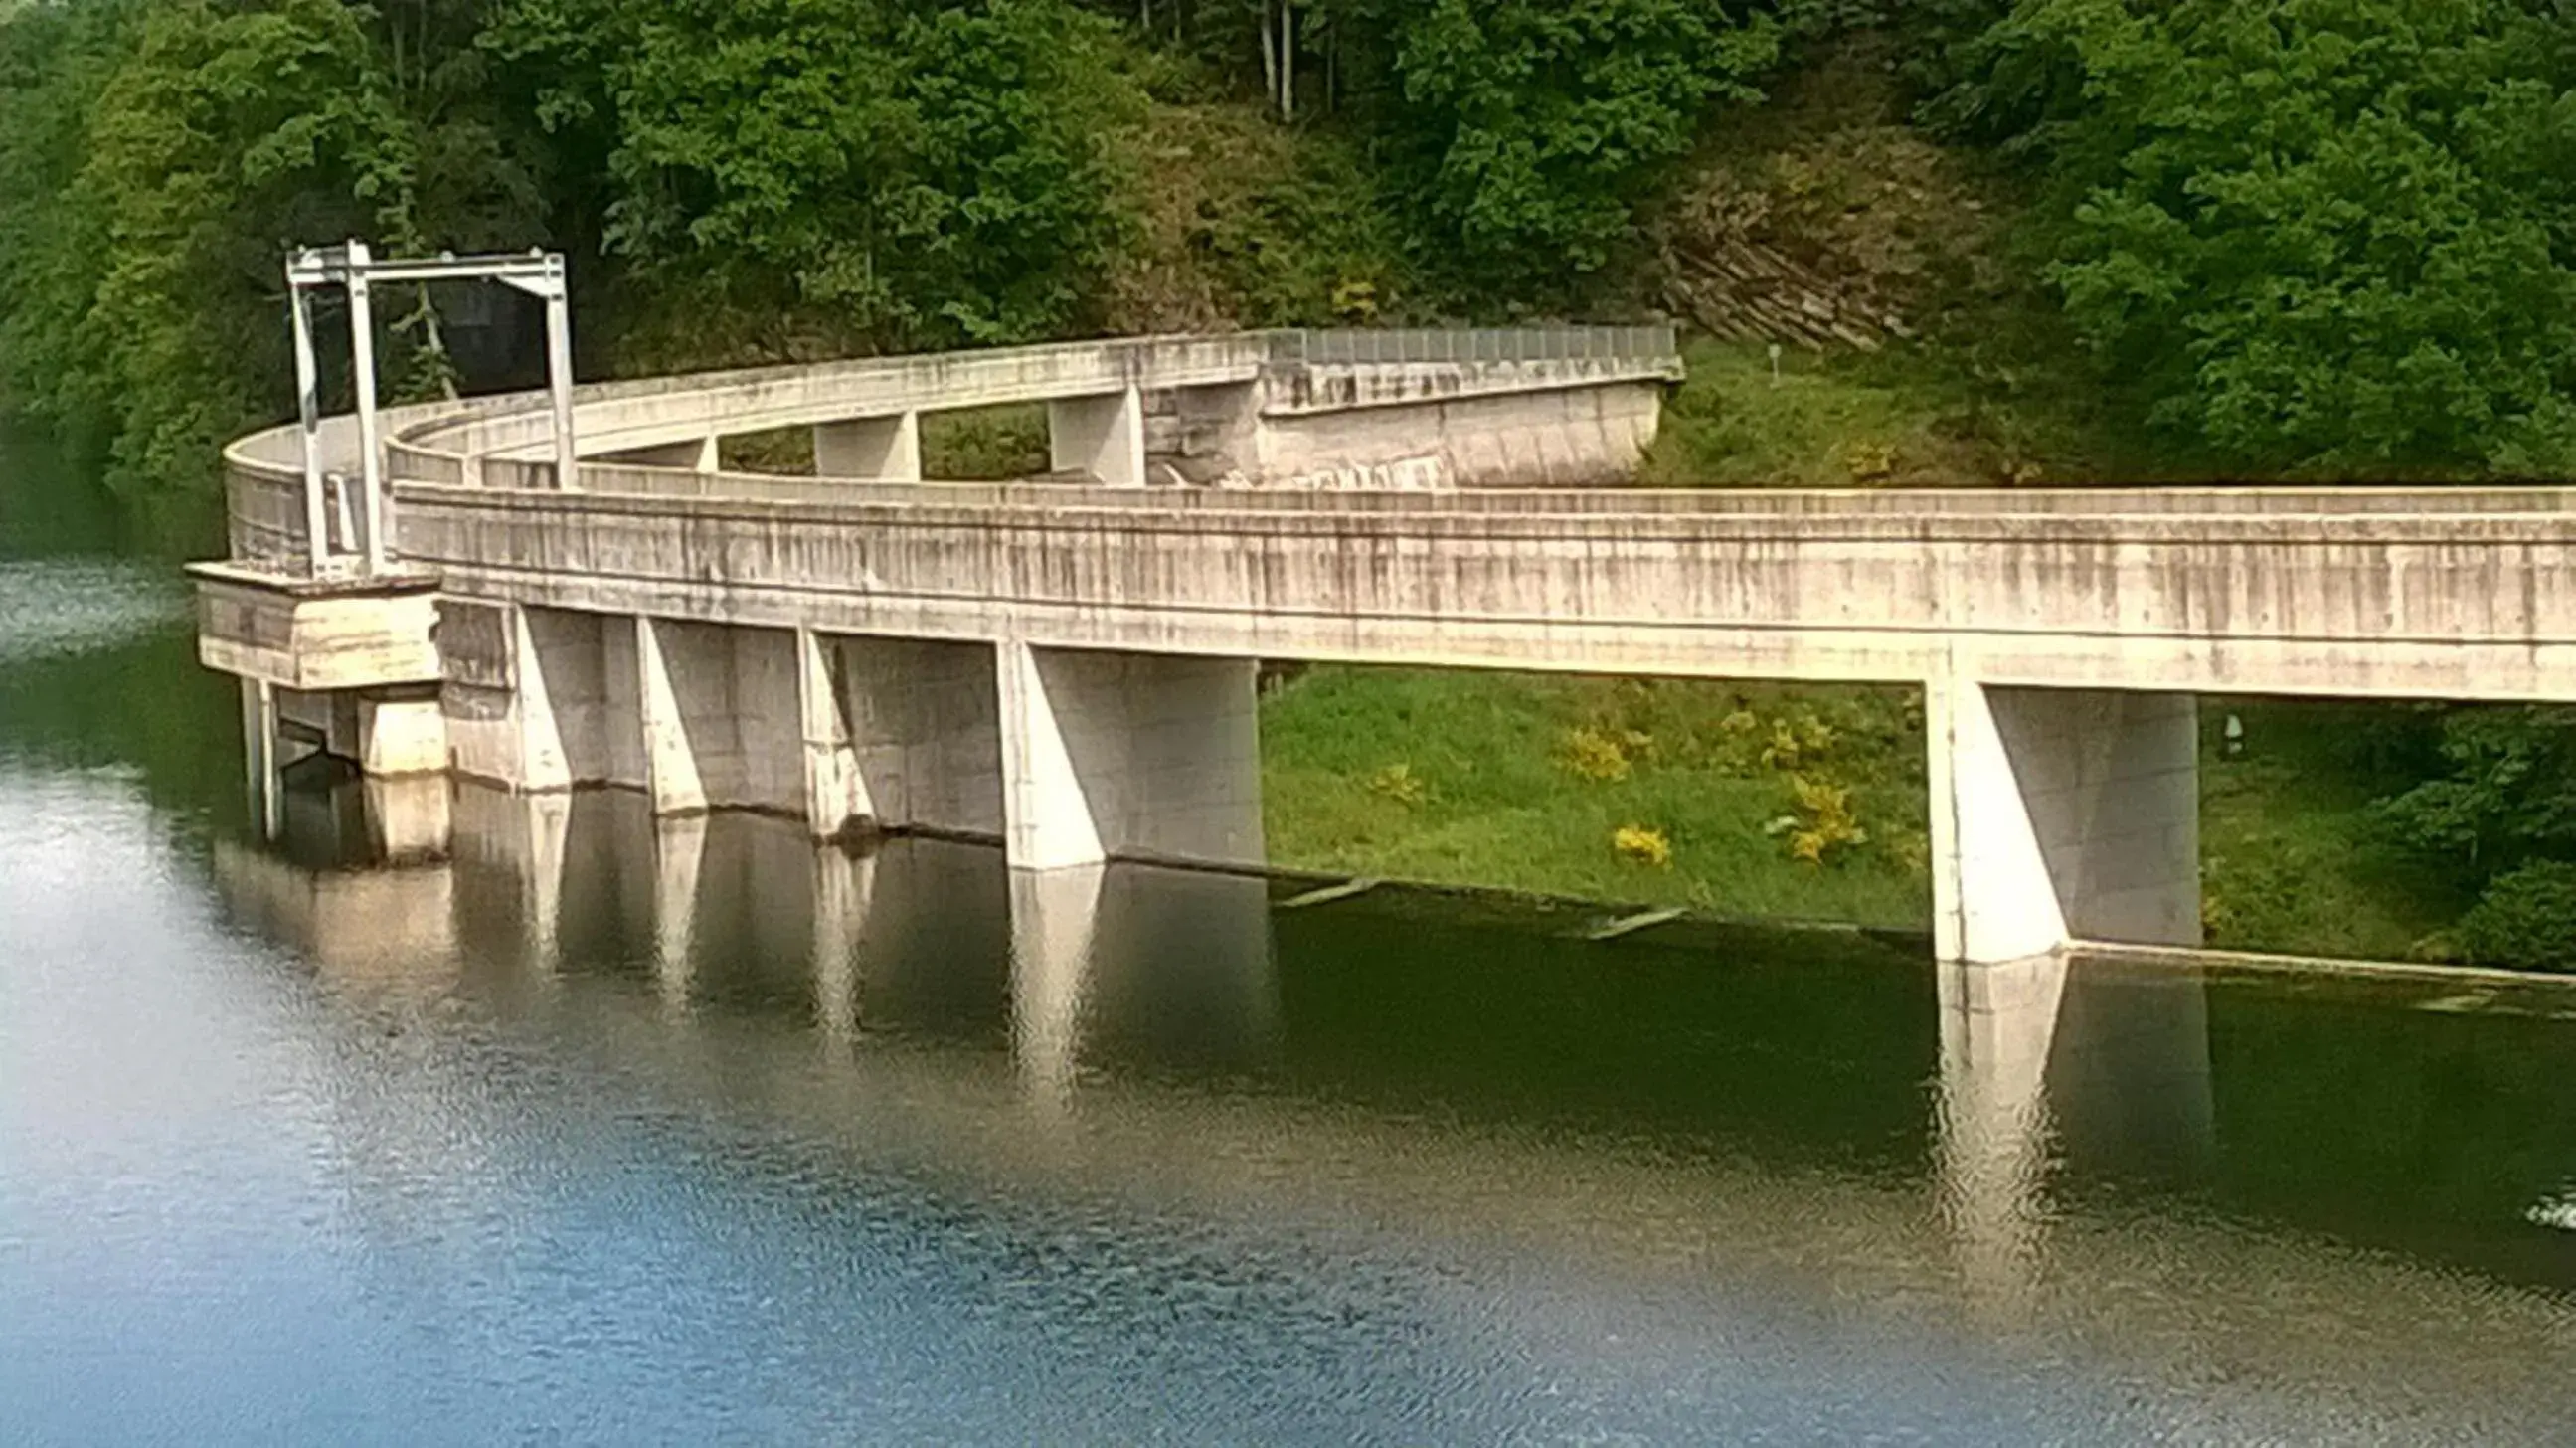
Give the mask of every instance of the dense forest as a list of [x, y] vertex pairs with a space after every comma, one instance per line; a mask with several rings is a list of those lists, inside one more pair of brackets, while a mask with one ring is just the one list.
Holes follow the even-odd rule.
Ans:
[[[558, 246], [573, 255], [588, 375], [1125, 331], [1295, 324], [1675, 317], [1705, 335], [1655, 469], [1663, 482], [2027, 482], [2288, 477], [2431, 480], [2576, 476], [2576, 20], [2562, 0], [856, 0], [852, 0], [0, 0], [0, 402], [86, 459], [139, 539], [191, 543], [208, 527], [220, 440], [287, 410], [279, 260], [287, 244], [362, 235], [389, 252]], [[2369, 785], [2372, 828], [2408, 871], [2471, 908], [2434, 948], [2484, 959], [2576, 965], [2576, 752], [2557, 711], [2389, 712], [2322, 745]], [[389, 309], [388, 372], [408, 396], [484, 379], [428, 297]], [[1786, 340], [1795, 370], [1859, 382], [1836, 392], [1758, 387], [1760, 343]]]
[[[2576, 465], [2576, 28], [2551, 0], [1580, 0], [381, 0], [14, 0], [0, 38], [0, 389], [103, 459], [111, 488], [146, 520], [203, 497], [215, 441], [280, 409], [277, 259], [285, 241], [361, 234], [394, 251], [560, 245], [578, 258], [597, 369], [992, 342], [1154, 326], [1632, 314], [1665, 308], [1674, 234], [1742, 221], [1694, 213], [1707, 152], [1752, 125], [1762, 98], [1868, 37], [1897, 104], [1911, 130], [1992, 182], [2011, 215], [1931, 311], [1957, 313], [1958, 292], [2027, 293], [2020, 326], [1974, 319], [1987, 373], [2086, 366], [2133, 470], [2174, 474], [2555, 475]], [[409, 389], [440, 384], [436, 316], [425, 306], [398, 320]]]

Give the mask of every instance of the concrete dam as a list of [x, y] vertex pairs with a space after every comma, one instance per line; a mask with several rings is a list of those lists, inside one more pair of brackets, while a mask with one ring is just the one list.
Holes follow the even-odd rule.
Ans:
[[[1264, 660], [1913, 685], [1926, 698], [1936, 944], [1947, 962], [2014, 962], [2090, 943], [2189, 945], [2199, 942], [2198, 706], [2204, 694], [2576, 701], [2576, 511], [2550, 489], [1744, 492], [1638, 490], [1630, 482], [1682, 365], [1669, 329], [1557, 328], [1470, 332], [1295, 332], [1095, 342], [650, 379], [322, 417], [244, 438], [227, 450], [230, 558], [197, 567], [204, 662], [241, 680], [254, 783], [273, 780], [285, 731], [387, 780], [452, 773], [536, 797], [599, 784], [641, 790], [662, 817], [744, 808], [799, 818], [817, 839], [873, 828], [994, 839], [1033, 876], [1125, 858], [1245, 867], [1264, 864], [1255, 675]], [[971, 485], [922, 477], [921, 416], [1000, 404], [1044, 405], [1051, 470], [1027, 482]], [[725, 469], [723, 439], [810, 427], [816, 476]]]

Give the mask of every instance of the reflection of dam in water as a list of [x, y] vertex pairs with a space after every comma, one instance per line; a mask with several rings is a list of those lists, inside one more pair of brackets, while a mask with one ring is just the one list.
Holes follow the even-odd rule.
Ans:
[[[767, 1123], [877, 1168], [991, 1192], [1491, 1243], [1663, 1286], [1774, 1291], [1967, 1329], [1966, 1341], [2047, 1342], [2049, 1354], [2141, 1382], [2237, 1380], [2288, 1405], [2329, 1387], [2353, 1423], [2403, 1402], [2480, 1401], [2507, 1428], [2574, 1406], [2563, 1370], [2576, 1336], [2561, 1277], [2539, 1255], [2462, 1251], [2540, 1291], [2336, 1245], [2334, 1199], [2374, 1189], [2314, 1138], [2355, 1128], [2254, 1100], [2232, 1141], [2218, 1069], [2232, 1019], [2203, 975], [2079, 962], [1938, 969], [1850, 937], [1818, 936], [1765, 960], [1680, 930], [1606, 946], [1474, 920], [1477, 906], [1373, 897], [1290, 911], [1261, 878], [1137, 867], [1015, 875], [992, 849], [914, 839], [862, 854], [810, 847], [799, 825], [739, 814], [655, 820], [642, 799], [615, 792], [528, 797], [445, 790], [286, 811], [292, 857], [224, 846], [217, 865], [226, 898], [356, 991], [416, 989], [537, 1016], [628, 1090]], [[2240, 1155], [2300, 1159], [2324, 1232], [2286, 1202], [2248, 1222], [2223, 1211]], [[444, 861], [366, 868], [383, 841], [425, 838], [435, 816], [454, 836]], [[2331, 1432], [2309, 1404], [2283, 1431]]]
[[1190, 1067], [1254, 1069], [1272, 1052], [1277, 1027], [1266, 880], [1240, 874], [1130, 867], [1015, 873], [991, 847], [923, 838], [888, 840], [864, 851], [815, 846], [794, 823], [742, 811], [656, 819], [641, 796], [617, 790], [520, 797], [428, 778], [285, 790], [278, 851], [222, 848], [219, 864], [232, 902], [328, 964], [455, 972], [459, 959], [512, 960], [531, 972], [648, 970], [670, 1008], [793, 1005], [836, 1039], [871, 1030], [1010, 1037], [1033, 1080], [1067, 1084], [1083, 1050]]

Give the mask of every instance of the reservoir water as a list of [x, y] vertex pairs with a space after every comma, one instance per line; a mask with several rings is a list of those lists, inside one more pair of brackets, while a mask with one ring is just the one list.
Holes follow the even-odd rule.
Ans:
[[2567, 1442], [2576, 1432], [2576, 988], [2536, 982], [2071, 967], [1968, 988], [1908, 941], [1675, 924], [1595, 943], [1585, 908], [1389, 890], [1288, 909], [1302, 885], [1141, 868], [1015, 881], [990, 850], [923, 840], [855, 855], [752, 816], [659, 824], [615, 792], [552, 801], [303, 781], [270, 842], [247, 819], [232, 697], [192, 665], [183, 591], [162, 567], [58, 558], [0, 565], [0, 1443], [649, 1442]]

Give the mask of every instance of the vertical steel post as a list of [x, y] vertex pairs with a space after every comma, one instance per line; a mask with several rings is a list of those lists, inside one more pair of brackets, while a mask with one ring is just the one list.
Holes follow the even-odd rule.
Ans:
[[297, 278], [296, 261], [290, 258], [287, 270], [290, 294], [304, 474], [304, 509], [310, 570], [316, 578], [328, 571], [330, 552], [323, 471], [319, 445], [320, 411], [318, 368], [312, 331], [310, 292]]
[[557, 489], [566, 491], [578, 489], [578, 468], [573, 409], [573, 372], [568, 293], [561, 257], [547, 257], [546, 292], [549, 385], [552, 405]]
[[368, 269], [371, 259], [365, 243], [353, 240], [347, 243], [347, 277], [361, 453], [366, 570], [371, 576], [386, 571], [388, 553], [385, 535], [386, 515], [384, 504], [372, 314]]

